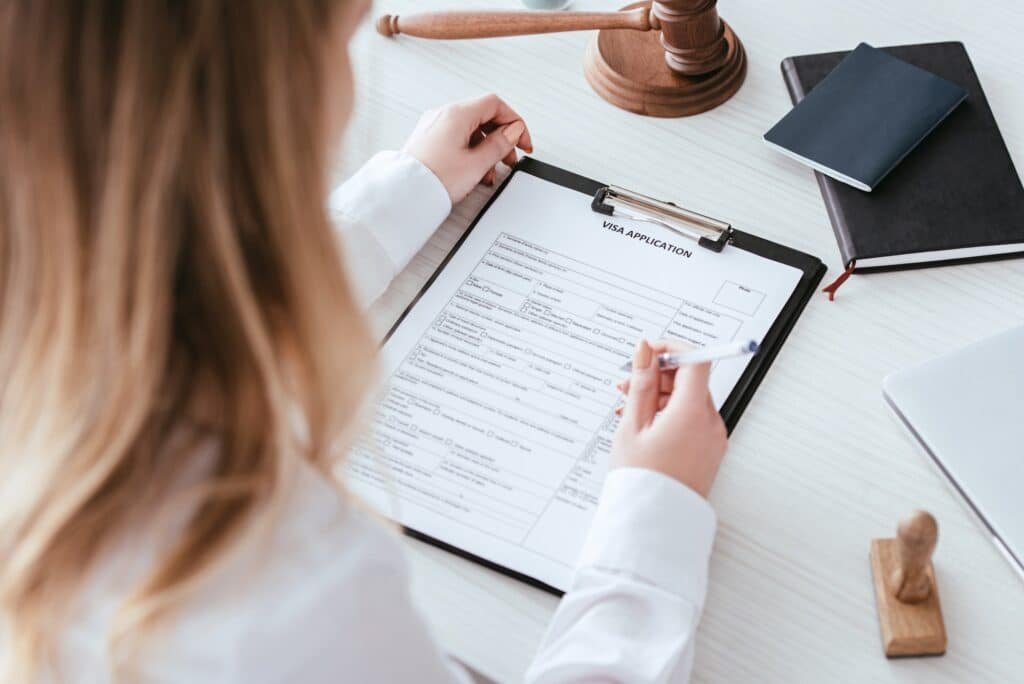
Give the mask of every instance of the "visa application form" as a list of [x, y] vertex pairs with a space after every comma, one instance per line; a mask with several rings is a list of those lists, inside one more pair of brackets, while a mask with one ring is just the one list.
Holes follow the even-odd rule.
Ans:
[[[615, 386], [639, 339], [675, 339], [697, 347], [741, 339], [761, 342], [801, 279], [800, 270], [731, 246], [717, 254], [656, 224], [613, 219], [591, 211], [589, 196], [526, 173], [516, 173], [385, 343], [381, 361], [387, 384], [369, 432], [350, 453], [345, 472], [349, 489], [401, 525], [565, 591], [598, 500], [618, 419], [613, 411], [623, 398]], [[711, 394], [720, 409], [751, 359], [744, 357], [717, 361], [710, 378]]]

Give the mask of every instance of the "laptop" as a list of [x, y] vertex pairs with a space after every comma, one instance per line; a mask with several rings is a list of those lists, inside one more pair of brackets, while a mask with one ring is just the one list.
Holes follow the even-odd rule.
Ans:
[[885, 379], [883, 389], [886, 401], [917, 443], [979, 518], [1001, 552], [1024, 580], [1024, 327], [1019, 327], [915, 367], [894, 373]]

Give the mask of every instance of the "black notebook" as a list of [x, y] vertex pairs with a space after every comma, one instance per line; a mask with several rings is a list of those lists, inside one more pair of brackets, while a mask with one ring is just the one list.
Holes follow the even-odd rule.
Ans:
[[[962, 43], [949, 42], [881, 48], [886, 52], [963, 87], [969, 95], [872, 193], [865, 193], [815, 172], [838, 243], [844, 265], [849, 272], [921, 266], [939, 263], [993, 259], [1024, 253], [1024, 191], [972, 64]], [[836, 52], [786, 58], [780, 66], [793, 103], [798, 103], [834, 69], [848, 53]]]
[[861, 42], [819, 85], [764, 136], [766, 142], [781, 152], [835, 179], [869, 192], [949, 114], [968, 95], [963, 88], [947, 80]]

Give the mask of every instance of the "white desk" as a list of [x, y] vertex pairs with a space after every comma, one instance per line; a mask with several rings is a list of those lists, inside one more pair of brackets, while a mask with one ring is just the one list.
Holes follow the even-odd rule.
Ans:
[[[1024, 674], [1024, 585], [901, 432], [882, 402], [879, 383], [887, 373], [1024, 321], [1024, 260], [854, 277], [832, 303], [815, 295], [738, 426], [712, 497], [720, 519], [707, 602], [698, 641], [694, 681], [1022, 681]], [[760, 135], [791, 107], [778, 68], [784, 56], [853, 48], [861, 39], [877, 46], [961, 39], [969, 51], [1018, 169], [1024, 169], [1024, 6], [1015, 1], [721, 0], [719, 10], [744, 42], [750, 61], [748, 78], [736, 97], [711, 113], [677, 120], [648, 119], [616, 110], [592, 93], [580, 73], [587, 33], [461, 42], [382, 39], [367, 25], [353, 44], [359, 98], [342, 169], [347, 174], [378, 149], [398, 147], [424, 109], [489, 90], [502, 94], [525, 117], [533, 133], [539, 159], [692, 207], [824, 259], [835, 277], [840, 257], [812, 173], [764, 146]], [[410, 539], [417, 599], [445, 648], [481, 671], [504, 682], [520, 679], [556, 605], [556, 598]], [[917, 506], [933, 511], [941, 525], [935, 561], [950, 644], [943, 658], [888, 661], [882, 656], [868, 557], [870, 539], [892, 535], [897, 519]], [[374, 309], [381, 331], [398, 315], [461, 234], [491, 191], [478, 189], [453, 215]], [[380, 0], [374, 12], [408, 13], [430, 9], [516, 7], [514, 0]], [[616, 1], [577, 2], [580, 9], [615, 9]]]

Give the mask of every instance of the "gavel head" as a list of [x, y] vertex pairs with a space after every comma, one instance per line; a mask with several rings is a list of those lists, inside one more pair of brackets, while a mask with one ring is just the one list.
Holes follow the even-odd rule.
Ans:
[[716, 9], [717, 0], [654, 0], [651, 9], [651, 24], [653, 29], [661, 29], [661, 43], [665, 50], [666, 62], [673, 71], [686, 76], [697, 76], [715, 71], [723, 66], [727, 61], [728, 45], [724, 35], [724, 28]]

